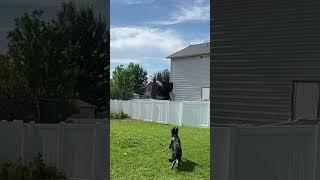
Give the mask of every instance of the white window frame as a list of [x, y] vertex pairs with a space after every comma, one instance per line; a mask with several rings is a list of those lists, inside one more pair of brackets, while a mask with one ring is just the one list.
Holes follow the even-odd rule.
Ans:
[[[210, 100], [210, 87], [201, 87], [201, 100]], [[203, 98], [203, 91], [204, 89], [208, 89], [208, 97], [207, 98]]]

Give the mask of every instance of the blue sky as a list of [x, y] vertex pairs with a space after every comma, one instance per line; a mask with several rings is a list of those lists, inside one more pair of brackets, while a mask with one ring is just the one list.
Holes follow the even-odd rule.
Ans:
[[[31, 12], [36, 9], [41, 9], [45, 12], [43, 16], [47, 19], [51, 19], [56, 13], [61, 3], [67, 1], [72, 1], [70, 0], [1, 0], [0, 3], [0, 54], [7, 48], [7, 40], [6, 38], [8, 31], [12, 30], [14, 23], [15, 18], [22, 15], [26, 12]], [[106, 14], [107, 10], [106, 0], [71, 0], [77, 3], [82, 2], [80, 3], [90, 2], [96, 5], [99, 12]]]
[[210, 38], [210, 0], [111, 0], [111, 18], [111, 42], [110, 46], [111, 54], [111, 72], [117, 66], [121, 64], [126, 65], [130, 62], [138, 63], [144, 67], [147, 71], [149, 76], [160, 70], [166, 69], [170, 69], [170, 60], [165, 58], [169, 55], [191, 44], [208, 42]]

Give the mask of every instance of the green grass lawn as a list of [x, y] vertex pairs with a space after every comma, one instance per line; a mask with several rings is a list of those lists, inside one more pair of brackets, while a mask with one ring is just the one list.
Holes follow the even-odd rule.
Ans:
[[171, 129], [175, 126], [140, 121], [128, 120], [111, 120], [110, 154], [111, 176], [111, 180], [118, 179], [128, 180], [135, 179], [150, 179], [155, 180], [159, 179], [168, 180], [172, 179], [176, 180], [181, 179], [209, 179], [210, 173], [210, 129], [182, 127], [179, 127], [179, 135], [181, 140], [183, 151], [181, 168], [177, 169], [170, 169], [170, 163], [168, 160], [170, 156], [169, 144], [171, 139]]

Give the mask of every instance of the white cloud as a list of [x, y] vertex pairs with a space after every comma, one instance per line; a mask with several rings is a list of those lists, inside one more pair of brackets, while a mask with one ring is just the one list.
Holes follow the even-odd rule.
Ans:
[[195, 38], [197, 39], [192, 39], [190, 42], [190, 44], [198, 44], [202, 43], [209, 42], [209, 39], [205, 39]]
[[155, 21], [151, 23], [153, 24], [166, 25], [170, 25], [177, 24], [189, 21], [209, 21], [210, 19], [210, 1], [208, 0], [196, 0], [198, 1], [186, 2], [184, 4], [180, 4], [177, 8], [177, 11], [171, 15], [168, 19], [169, 20]]
[[138, 60], [131, 59], [127, 59], [123, 58], [125, 59], [110, 59], [110, 62], [116, 64], [123, 64], [136, 63], [140, 63], [140, 61]]
[[164, 58], [178, 50], [186, 46], [185, 41], [176, 34], [175, 31], [169, 29], [165, 30], [156, 28], [142, 27], [111, 27], [110, 33], [111, 35], [111, 41], [110, 45], [111, 51], [111, 58], [120, 59], [143, 59], [150, 58], [148, 59], [157, 58]]
[[[111, 56], [110, 60], [112, 65], [115, 66], [121, 64], [126, 65], [130, 62], [138, 63], [144, 67], [148, 72], [152, 74], [156, 71], [161, 70], [168, 67], [170, 61], [166, 57], [175, 52], [187, 46], [189, 44], [179, 36], [174, 30], [166, 29], [162, 29], [146, 27], [111, 27], [110, 31], [111, 39], [110, 46]], [[115, 70], [111, 67], [111, 71]]]
[[121, 64], [126, 65], [130, 62], [137, 63], [139, 64], [147, 70], [149, 75], [151, 75], [155, 72], [170, 67], [170, 59], [167, 59], [166, 57], [187, 46], [191, 44], [206, 42], [200, 39], [194, 39], [189, 41], [179, 36], [175, 30], [169, 29], [165, 29], [146, 27], [140, 27], [135, 26], [129, 27], [111, 27], [110, 32], [111, 37], [110, 46], [110, 59], [112, 67], [111, 72], [114, 70], [114, 67]]

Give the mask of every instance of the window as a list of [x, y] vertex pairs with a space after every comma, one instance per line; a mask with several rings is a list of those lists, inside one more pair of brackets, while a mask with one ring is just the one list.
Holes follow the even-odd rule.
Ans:
[[319, 117], [319, 97], [320, 87], [318, 82], [296, 82], [294, 83], [293, 104], [293, 119], [314, 119]]
[[201, 100], [209, 100], [210, 98], [210, 88], [206, 87], [202, 87], [204, 88], [201, 88]]

